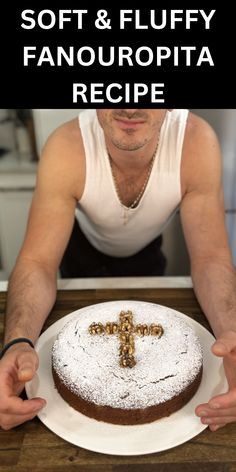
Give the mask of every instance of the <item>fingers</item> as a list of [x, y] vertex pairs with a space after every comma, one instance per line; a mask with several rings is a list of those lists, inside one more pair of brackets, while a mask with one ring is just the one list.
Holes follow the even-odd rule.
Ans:
[[229, 423], [235, 422], [236, 418], [236, 416], [228, 416], [224, 417], [218, 416], [220, 417], [213, 417], [215, 418], [209, 417], [203, 417], [201, 421], [204, 423], [202, 424], [223, 426]]
[[39, 411], [46, 405], [46, 401], [44, 399], [40, 398], [36, 398], [29, 400], [23, 400], [20, 398], [15, 396], [11, 396], [13, 397], [8, 398], [4, 401], [5, 400], [2, 401], [1, 412], [5, 414], [20, 415], [24, 415], [35, 414]]
[[41, 398], [35, 398], [31, 400], [27, 400], [23, 401], [23, 400], [17, 397], [12, 397], [9, 399], [8, 397], [4, 402], [4, 399], [1, 403], [0, 422], [0, 426], [5, 430], [10, 429], [18, 425], [35, 417], [39, 412], [46, 404], [45, 400]]
[[23, 389], [24, 383], [33, 378], [38, 366], [38, 357], [35, 351], [29, 347], [23, 349], [18, 347], [19, 348], [9, 351], [4, 357], [1, 362], [1, 379], [0, 402], [0, 426], [4, 429], [9, 429], [33, 418], [37, 415], [42, 408], [46, 405], [46, 401], [42, 398], [36, 398], [28, 400], [24, 400], [18, 396], [19, 392]]
[[201, 419], [202, 424], [208, 425], [210, 430], [213, 431], [215, 431], [225, 426], [230, 423], [232, 423], [236, 421], [236, 413], [235, 415], [229, 416], [228, 415], [226, 416], [202, 416]]
[[228, 349], [226, 345], [223, 341], [219, 340], [217, 340], [212, 346], [211, 351], [212, 349], [213, 354], [219, 357], [223, 357], [230, 353], [229, 352]]
[[25, 383], [26, 382], [32, 379], [38, 367], [38, 358], [35, 352], [33, 350], [31, 351], [21, 352], [17, 357], [18, 376], [18, 380]]
[[[218, 423], [219, 418], [224, 419], [228, 418], [227, 422], [231, 422], [229, 419], [234, 417], [236, 421], [236, 407], [232, 407], [227, 409], [213, 409], [209, 407], [209, 403], [204, 405], [199, 405], [196, 409], [195, 411], [196, 415], [202, 418], [208, 418], [213, 420], [212, 422]], [[223, 421], [219, 422], [223, 424]]]
[[236, 351], [236, 333], [232, 331], [226, 331], [219, 337], [213, 345], [212, 347], [212, 351], [214, 355], [221, 357], [223, 357], [229, 354], [233, 351]]
[[195, 411], [196, 415], [200, 417], [203, 424], [209, 425], [210, 431], [215, 431], [221, 427], [229, 423], [236, 422], [236, 398], [235, 396], [236, 392], [232, 390], [225, 394], [217, 396], [211, 399], [208, 403], [202, 404], [197, 407]]
[[208, 403], [201, 404], [196, 407], [196, 413], [198, 416], [200, 411], [204, 412], [208, 411], [210, 412], [212, 416], [218, 416], [227, 412], [228, 415], [235, 414], [236, 414], [236, 389], [234, 389], [226, 393], [216, 396], [211, 399], [210, 399]]
[[214, 432], [223, 427], [227, 425], [225, 424], [220, 425], [216, 425], [212, 424], [214, 425], [209, 425], [209, 429], [213, 432]]
[[235, 405], [236, 407], [236, 389], [231, 389], [233, 390], [230, 390], [226, 393], [213, 397], [208, 403], [209, 407], [213, 409], [227, 409]]
[[5, 415], [4, 419], [2, 419], [1, 426], [3, 430], [9, 430], [25, 422], [33, 419], [37, 414], [38, 413], [33, 413], [35, 414], [27, 415], [15, 415], [14, 418], [10, 415]]
[[25, 363], [18, 371], [18, 379], [20, 382], [24, 382], [24, 383], [29, 381], [32, 380], [32, 379], [35, 374], [36, 369], [29, 363]]
[[228, 392], [214, 397], [207, 403], [198, 406], [195, 411], [196, 415], [200, 417], [203, 424], [209, 425], [210, 431], [215, 431], [225, 425], [236, 421], [236, 386], [235, 382], [236, 352], [236, 332], [232, 331], [227, 331], [222, 333], [222, 334], [212, 346], [212, 350], [213, 354], [220, 357], [224, 357], [224, 366], [229, 388]]

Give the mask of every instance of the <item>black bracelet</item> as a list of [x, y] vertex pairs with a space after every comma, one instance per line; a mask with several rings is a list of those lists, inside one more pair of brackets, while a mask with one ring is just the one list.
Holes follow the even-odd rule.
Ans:
[[6, 344], [0, 352], [0, 358], [1, 360], [3, 356], [8, 349], [13, 345], [19, 343], [23, 343], [21, 342], [28, 343], [33, 349], [34, 347], [34, 346], [33, 342], [29, 339], [24, 337], [22, 337], [14, 339]]

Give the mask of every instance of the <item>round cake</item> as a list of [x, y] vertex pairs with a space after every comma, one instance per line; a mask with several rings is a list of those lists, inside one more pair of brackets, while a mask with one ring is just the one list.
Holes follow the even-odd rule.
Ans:
[[193, 330], [181, 315], [169, 308], [151, 303], [132, 301], [115, 301], [90, 306], [78, 311], [72, 319], [64, 325], [53, 344], [52, 355], [52, 369], [55, 385], [59, 393], [68, 404], [83, 414], [98, 420], [116, 424], [143, 424], [169, 415], [181, 408], [191, 399], [197, 390], [201, 381], [203, 361], [202, 350], [199, 339]]

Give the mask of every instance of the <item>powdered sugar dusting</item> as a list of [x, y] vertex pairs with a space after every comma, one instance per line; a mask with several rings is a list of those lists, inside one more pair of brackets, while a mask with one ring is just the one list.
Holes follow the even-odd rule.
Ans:
[[[165, 402], [182, 391], [197, 376], [202, 364], [202, 351], [199, 340], [191, 327], [179, 316], [172, 310], [166, 307], [151, 303], [132, 301], [116, 301], [87, 307], [72, 320], [66, 324], [60, 332], [53, 346], [53, 365], [57, 373], [70, 390], [76, 393], [86, 400], [97, 404], [126, 409], [143, 408]], [[151, 335], [142, 337], [135, 335], [135, 357], [137, 364], [132, 368], [122, 368], [119, 364], [119, 338], [116, 334], [89, 335], [88, 326], [93, 322], [119, 322], [119, 315], [121, 310], [133, 312], [133, 324], [144, 323], [148, 324], [159, 323], [164, 327], [164, 334], [160, 339]]]

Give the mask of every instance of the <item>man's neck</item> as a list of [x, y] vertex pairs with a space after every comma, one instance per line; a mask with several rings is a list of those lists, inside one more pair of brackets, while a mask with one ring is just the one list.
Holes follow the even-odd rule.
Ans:
[[112, 143], [107, 143], [107, 149], [111, 163], [116, 168], [123, 174], [134, 173], [134, 171], [139, 172], [146, 169], [149, 165], [153, 158], [153, 156], [156, 152], [157, 148], [157, 139], [154, 140], [141, 148], [136, 150], [124, 150], [117, 147]]

